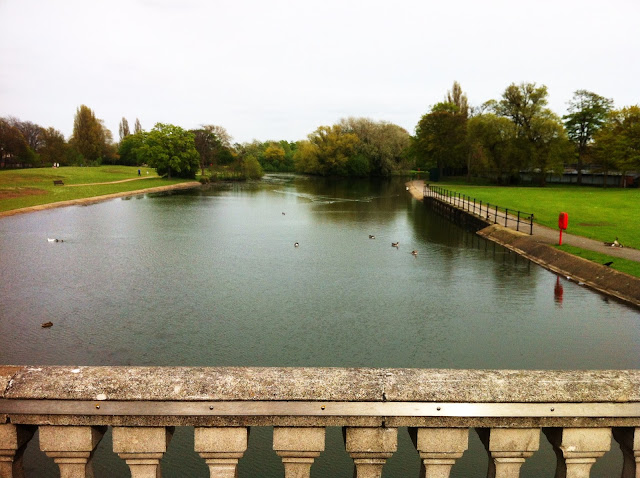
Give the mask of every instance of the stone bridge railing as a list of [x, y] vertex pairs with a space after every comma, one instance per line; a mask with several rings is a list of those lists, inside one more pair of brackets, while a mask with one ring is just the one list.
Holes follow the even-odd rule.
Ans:
[[556, 477], [588, 478], [592, 464], [610, 448], [613, 436], [623, 450], [624, 462], [609, 475], [640, 478], [640, 371], [545, 371], [306, 368], [171, 368], [149, 367], [51, 367], [0, 366], [0, 477], [22, 477], [22, 451], [38, 427], [40, 448], [59, 465], [61, 478], [91, 477], [91, 456], [108, 426], [112, 426], [113, 451], [128, 463], [133, 478], [160, 477], [160, 462], [176, 426], [195, 426], [195, 449], [209, 466], [211, 477], [232, 478], [247, 447], [248, 427], [274, 426], [273, 449], [283, 459], [286, 478], [308, 477], [314, 459], [325, 450], [325, 426], [343, 426], [346, 450], [354, 460], [357, 478], [379, 477], [386, 460], [397, 450], [397, 427], [407, 427], [423, 463], [422, 476], [429, 478], [448, 478], [451, 467], [467, 448], [470, 429], [475, 429], [489, 454], [489, 477], [518, 477], [522, 463], [538, 450], [541, 433], [550, 441], [557, 455]]

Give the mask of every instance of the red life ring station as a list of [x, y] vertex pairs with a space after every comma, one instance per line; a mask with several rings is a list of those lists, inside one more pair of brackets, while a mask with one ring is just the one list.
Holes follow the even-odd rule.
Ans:
[[558, 224], [560, 230], [559, 245], [562, 245], [562, 232], [567, 229], [568, 225], [568, 213], [564, 212], [559, 213]]

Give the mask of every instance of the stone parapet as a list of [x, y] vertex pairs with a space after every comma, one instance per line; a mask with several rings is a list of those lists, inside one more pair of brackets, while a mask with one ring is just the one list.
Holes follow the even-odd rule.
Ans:
[[592, 464], [609, 448], [613, 436], [623, 451], [624, 463], [620, 463], [623, 478], [638, 478], [640, 411], [640, 370], [554, 371], [336, 368], [58, 367], [0, 366], [0, 478], [22, 476], [22, 453], [36, 426], [40, 429], [40, 447], [60, 465], [61, 476], [91, 476], [91, 457], [107, 426], [113, 427], [113, 451], [128, 463], [133, 477], [157, 476], [175, 426], [195, 426], [195, 449], [209, 466], [211, 477], [233, 477], [248, 445], [249, 427], [274, 425], [273, 450], [281, 457], [287, 478], [309, 477], [314, 460], [324, 451], [325, 426], [343, 426], [346, 452], [353, 458], [357, 477], [379, 477], [386, 462], [397, 449], [399, 427], [407, 427], [422, 461], [422, 477], [445, 478], [467, 448], [469, 429], [475, 429], [488, 451], [489, 476], [504, 478], [519, 477], [521, 464], [538, 450], [540, 436], [547, 436], [558, 457], [558, 476], [587, 477]]

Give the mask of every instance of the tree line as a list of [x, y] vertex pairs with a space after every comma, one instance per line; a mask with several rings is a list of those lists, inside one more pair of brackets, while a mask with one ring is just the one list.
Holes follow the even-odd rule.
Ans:
[[14, 118], [0, 118], [0, 167], [25, 167], [57, 164], [66, 165], [121, 164], [133, 166], [145, 164], [156, 168], [160, 175], [193, 178], [199, 171], [203, 178], [258, 178], [265, 172], [297, 172], [327, 176], [385, 176], [414, 169], [430, 170], [434, 176], [459, 175], [488, 178], [500, 184], [518, 183], [522, 172], [528, 172], [542, 185], [549, 173], [561, 174], [567, 164], [577, 169], [577, 180], [580, 184], [585, 167], [598, 172], [640, 170], [640, 109], [638, 105], [615, 109], [612, 100], [586, 90], [577, 90], [568, 103], [567, 114], [561, 117], [548, 108], [548, 91], [546, 86], [533, 83], [510, 84], [500, 98], [472, 107], [459, 84], [454, 81], [452, 89], [419, 120], [413, 135], [398, 125], [366, 118], [345, 118], [332, 125], [321, 125], [303, 140], [295, 141], [276, 140], [235, 143], [223, 126], [203, 125], [198, 129], [186, 130], [174, 125], [158, 123], [149, 131], [144, 131], [136, 118], [132, 132], [125, 117], [119, 124], [119, 141], [115, 142], [111, 133], [89, 107], [81, 105], [76, 112], [72, 134], [68, 142], [59, 131]]

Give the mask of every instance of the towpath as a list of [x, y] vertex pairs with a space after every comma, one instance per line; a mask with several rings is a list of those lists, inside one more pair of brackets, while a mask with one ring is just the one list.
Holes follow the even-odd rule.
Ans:
[[[569, 245], [606, 254], [610, 256], [622, 258], [640, 262], [640, 250], [626, 247], [621, 248], [617, 247], [606, 246], [603, 242], [567, 233], [563, 233], [563, 244]], [[559, 231], [555, 229], [550, 228], [534, 223], [532, 238], [539, 242], [554, 245], [558, 244], [559, 235]], [[419, 200], [423, 200], [424, 192], [424, 180], [413, 180], [406, 184], [409, 191], [413, 197]], [[515, 225], [509, 225], [508, 227], [515, 230]], [[449, 198], [441, 197], [439, 198], [446, 200]]]

